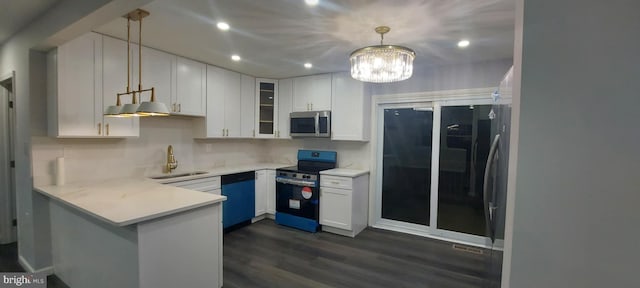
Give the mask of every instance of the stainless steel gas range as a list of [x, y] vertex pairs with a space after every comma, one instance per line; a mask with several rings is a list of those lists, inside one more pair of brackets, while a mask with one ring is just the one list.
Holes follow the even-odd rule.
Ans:
[[336, 168], [337, 156], [337, 152], [331, 151], [298, 150], [298, 162], [297, 166], [282, 168], [276, 170], [276, 222], [279, 224], [311, 232], [317, 232], [319, 228], [319, 212], [320, 176], [319, 171]]

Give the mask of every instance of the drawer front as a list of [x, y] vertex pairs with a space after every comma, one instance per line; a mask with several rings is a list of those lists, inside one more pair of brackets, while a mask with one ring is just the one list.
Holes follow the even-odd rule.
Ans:
[[172, 186], [201, 191], [205, 189], [217, 189], [221, 188], [221, 179], [219, 175], [214, 177], [210, 177], [198, 179], [169, 183], [168, 184]]
[[343, 189], [352, 189], [352, 178], [327, 175], [322, 175], [320, 180], [321, 184], [320, 182], [321, 187], [329, 187]]

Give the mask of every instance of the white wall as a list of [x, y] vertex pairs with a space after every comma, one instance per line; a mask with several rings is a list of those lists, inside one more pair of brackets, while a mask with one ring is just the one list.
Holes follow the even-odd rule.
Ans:
[[640, 287], [638, 272], [640, 233], [640, 173], [640, 131], [638, 127], [640, 100], [638, 85], [640, 74], [639, 38], [640, 24], [640, 2], [629, 0], [585, 0], [579, 1], [525, 0], [524, 4], [520, 122], [515, 205], [510, 282], [504, 287]]
[[412, 78], [401, 82], [382, 84], [368, 84], [373, 95], [380, 95], [432, 91], [449, 90], [473, 88], [497, 87], [505, 74], [513, 64], [512, 59], [497, 60], [465, 63], [445, 66], [416, 65]]

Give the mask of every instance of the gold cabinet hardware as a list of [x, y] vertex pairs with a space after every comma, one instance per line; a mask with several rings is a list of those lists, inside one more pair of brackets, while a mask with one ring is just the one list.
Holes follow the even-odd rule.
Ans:
[[110, 132], [109, 127], [110, 127], [109, 124], [105, 124], [106, 132], [106, 136], [109, 136]]
[[178, 112], [181, 112], [181, 104], [178, 104]]
[[102, 124], [100, 123], [98, 123], [98, 135], [102, 135]]
[[172, 112], [176, 112], [176, 103], [173, 103], [172, 106]]

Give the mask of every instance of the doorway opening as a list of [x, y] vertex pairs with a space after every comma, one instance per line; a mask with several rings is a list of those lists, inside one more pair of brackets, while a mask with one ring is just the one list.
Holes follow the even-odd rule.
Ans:
[[15, 81], [15, 72], [0, 78], [0, 244], [14, 243], [17, 239], [16, 195], [15, 174], [15, 155], [14, 150], [15, 128], [15, 101], [14, 97]]

